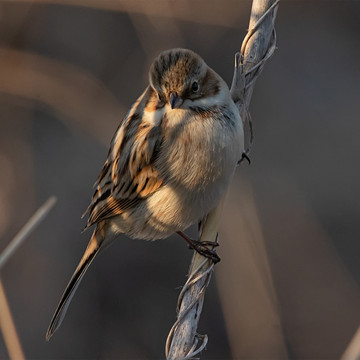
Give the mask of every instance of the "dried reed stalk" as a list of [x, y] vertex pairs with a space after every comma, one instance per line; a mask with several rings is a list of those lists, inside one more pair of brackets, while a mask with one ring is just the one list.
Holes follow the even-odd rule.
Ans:
[[[248, 122], [250, 129], [250, 135], [249, 146], [246, 153], [250, 151], [252, 140], [252, 130], [250, 114], [248, 109], [256, 80], [263, 68], [266, 61], [273, 53], [276, 47], [276, 36], [274, 26], [279, 0], [253, 0], [250, 18], [249, 30], [243, 41], [240, 52], [235, 55], [235, 66], [231, 92], [234, 101], [238, 108], [244, 123]], [[208, 339], [206, 335], [202, 336], [196, 333], [197, 328], [201, 313], [206, 289], [209, 282], [214, 265], [212, 261], [195, 252], [190, 267], [188, 279], [180, 294], [177, 309], [177, 320], [170, 331], [166, 343], [165, 353], [168, 360], [190, 359], [201, 352], [206, 346]], [[217, 243], [217, 231], [222, 211], [224, 198], [218, 207], [208, 215], [200, 230], [200, 241]]]
[[[0, 282], [0, 329], [3, 335], [5, 344], [10, 358], [12, 360], [23, 360], [25, 358], [14, 323], [3, 286], [1, 279]], [[52, 196], [38, 209], [18, 233], [7, 246], [0, 256], [0, 270], [24, 241], [41, 222], [46, 217], [57, 201], [56, 197]]]

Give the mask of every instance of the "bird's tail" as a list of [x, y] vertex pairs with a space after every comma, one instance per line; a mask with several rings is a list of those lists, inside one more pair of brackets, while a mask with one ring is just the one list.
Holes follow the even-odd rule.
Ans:
[[104, 226], [100, 226], [99, 227], [100, 223], [95, 230], [89, 242], [84, 254], [77, 267], [64, 292], [62, 296], [51, 321], [48, 329], [46, 335], [46, 340], [49, 341], [51, 337], [61, 324], [63, 320], [73, 296], [79, 285], [86, 271], [96, 256], [99, 252], [104, 246], [105, 235]]

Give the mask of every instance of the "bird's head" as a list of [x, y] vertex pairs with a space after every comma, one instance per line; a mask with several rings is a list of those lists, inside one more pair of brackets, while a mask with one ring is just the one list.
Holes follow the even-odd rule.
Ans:
[[220, 91], [220, 85], [219, 77], [215, 72], [210, 69], [201, 57], [192, 51], [184, 49], [172, 49], [160, 53], [151, 66], [149, 73], [149, 80], [152, 87], [157, 93], [160, 101], [164, 103], [169, 103], [172, 109], [187, 108], [197, 100], [217, 95]]

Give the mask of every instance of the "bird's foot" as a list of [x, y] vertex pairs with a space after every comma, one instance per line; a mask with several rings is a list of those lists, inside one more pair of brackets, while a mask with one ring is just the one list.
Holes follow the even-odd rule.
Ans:
[[199, 246], [203, 245], [217, 247], [219, 246], [219, 244], [211, 241], [202, 241], [190, 239], [191, 243], [189, 246], [190, 249], [194, 249], [193, 245], [194, 246]]
[[241, 158], [238, 162], [238, 166], [244, 159], [247, 160], [249, 165], [251, 164], [251, 160], [250, 159], [246, 153], [247, 152], [243, 152]]
[[201, 255], [211, 260], [216, 264], [217, 263], [221, 260], [214, 249], [209, 249], [206, 244], [207, 243], [211, 243], [211, 246], [215, 245], [211, 242], [204, 242], [193, 240], [194, 242], [191, 244], [189, 244], [189, 248], [194, 250]]
[[208, 258], [214, 262], [215, 264], [221, 260], [214, 249], [209, 249], [208, 246], [216, 247], [220, 245], [219, 244], [215, 242], [207, 241], [201, 242], [203, 241], [194, 240], [190, 238], [182, 232], [178, 231], [177, 233], [183, 238], [185, 239], [188, 244], [189, 248], [194, 250], [204, 257]]

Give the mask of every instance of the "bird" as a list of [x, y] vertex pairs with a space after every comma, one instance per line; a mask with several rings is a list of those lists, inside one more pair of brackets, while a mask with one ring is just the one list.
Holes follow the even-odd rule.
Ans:
[[209, 212], [217, 206], [224, 194], [234, 173], [236, 167], [244, 152], [244, 133], [242, 120], [225, 81], [197, 54], [191, 50], [178, 48], [161, 52], [154, 60], [149, 69], [149, 83], [145, 90], [132, 106], [121, 122], [112, 138], [106, 161], [94, 185], [95, 190], [91, 202], [84, 215], [89, 215], [85, 229], [95, 225], [92, 236], [82, 257], [60, 300], [46, 333], [47, 342], [61, 324], [74, 294], [88, 268], [98, 253], [111, 244], [121, 233], [133, 238], [149, 240], [165, 239], [176, 232], [186, 239], [192, 248], [217, 261], [211, 250], [186, 236], [184, 232], [189, 226], [204, 219]]

